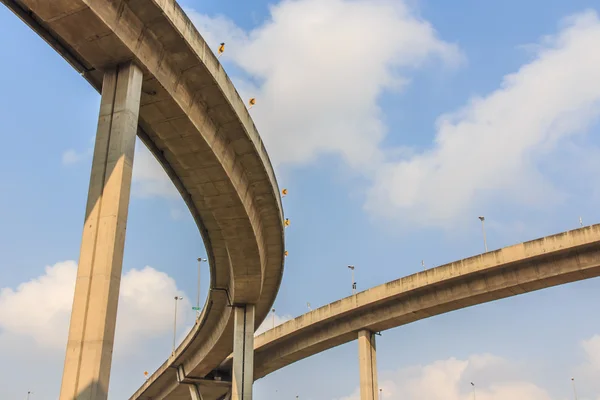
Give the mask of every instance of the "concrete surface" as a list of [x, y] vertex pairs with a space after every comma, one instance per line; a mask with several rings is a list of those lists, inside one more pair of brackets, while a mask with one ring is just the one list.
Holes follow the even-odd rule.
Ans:
[[[283, 215], [279, 191], [268, 156], [245, 105], [212, 51], [174, 0], [0, 0], [63, 56], [96, 90], [100, 90], [104, 73], [120, 64], [134, 62], [142, 68], [143, 76], [138, 135], [161, 164], [186, 202], [204, 240], [211, 271], [211, 291], [199, 320], [183, 343], [147, 381], [136, 396], [157, 399], [180, 391], [175, 370], [182, 364], [187, 378], [203, 379], [233, 351], [233, 315], [229, 304], [256, 304], [254, 326], [259, 326], [268, 314], [276, 296], [282, 278], [284, 243]], [[189, 390], [185, 385], [181, 389], [189, 396]]]
[[[429, 269], [364, 291], [319, 308], [280, 325], [255, 338], [255, 367], [254, 378], [259, 379], [304, 358], [357, 339], [359, 330], [379, 332], [443, 313], [532, 291], [584, 279], [600, 276], [600, 224], [578, 229], [519, 244]], [[219, 368], [224, 373], [231, 368], [231, 360], [227, 359]]]
[[232, 400], [252, 400], [252, 388], [254, 381], [253, 377], [254, 359], [254, 317], [255, 307], [251, 305], [236, 306], [234, 310], [235, 315], [234, 328], [234, 343], [232, 373]]
[[360, 330], [358, 333], [358, 344], [360, 387], [360, 396], [361, 400], [378, 400], [378, 380], [376, 358], [376, 351], [375, 334], [368, 330]]
[[123, 256], [133, 163], [142, 81], [142, 71], [132, 63], [105, 72], [95, 145], [75, 290], [60, 396], [60, 400], [106, 400], [108, 392]]

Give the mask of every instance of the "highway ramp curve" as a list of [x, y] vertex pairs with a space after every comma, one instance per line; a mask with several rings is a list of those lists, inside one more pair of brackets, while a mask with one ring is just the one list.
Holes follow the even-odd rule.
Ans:
[[[302, 359], [357, 339], [359, 330], [382, 331], [455, 310], [557, 285], [600, 276], [600, 224], [590, 226], [518, 244], [433, 268], [377, 286], [319, 308], [284, 323], [255, 337], [254, 379], [258, 379]], [[231, 360], [229, 357], [220, 367], [224, 372], [230, 369]]]
[[139, 394], [144, 398], [158, 399], [177, 385], [176, 366], [182, 366], [185, 373], [195, 377], [205, 377], [233, 351], [233, 313], [230, 305], [256, 304], [255, 327], [265, 319], [274, 301], [282, 279], [284, 256], [283, 212], [277, 183], [265, 148], [244, 103], [214, 54], [177, 3], [169, 0], [0, 0], [71, 64], [97, 91], [101, 91], [103, 71], [133, 60], [144, 72], [138, 135], [163, 167], [185, 201], [204, 240], [211, 272], [210, 292], [200, 318], [174, 354], [146, 381]]

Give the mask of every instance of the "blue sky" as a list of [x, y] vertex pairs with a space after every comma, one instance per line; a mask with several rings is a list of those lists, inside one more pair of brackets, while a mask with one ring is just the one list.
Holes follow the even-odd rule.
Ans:
[[[598, 202], [600, 69], [598, 4], [591, 0], [434, 2], [427, 0], [320, 0], [229, 2], [181, 2], [209, 43], [227, 42], [223, 63], [244, 98], [257, 97], [257, 104], [251, 111], [274, 162], [280, 186], [290, 189], [283, 206], [292, 223], [286, 232], [287, 258], [283, 283], [275, 305], [278, 322], [307, 312], [307, 301], [315, 308], [350, 294], [351, 277], [345, 265], [354, 264], [359, 291], [420, 270], [422, 259], [428, 268], [479, 253], [484, 249], [478, 215], [485, 215], [490, 250], [577, 227], [580, 215], [586, 225], [599, 222]], [[0, 363], [0, 398], [22, 398], [32, 389], [36, 399], [55, 399], [59, 389], [74, 272], [79, 248], [100, 96], [60, 57], [5, 8], [0, 8], [0, 38], [5, 62], [0, 63], [0, 137], [6, 150], [0, 160], [0, 352], [8, 362]], [[385, 332], [378, 339], [378, 366], [384, 399], [469, 399], [471, 381], [477, 382], [478, 399], [522, 398], [539, 399], [572, 399], [570, 378], [575, 375], [581, 400], [600, 400], [600, 325], [594, 305], [600, 301], [599, 280], [589, 280], [466, 309]], [[186, 297], [179, 319], [181, 336], [193, 321], [197, 256], [204, 256], [204, 248], [190, 215], [148, 153], [140, 148], [136, 156], [124, 265], [124, 279], [111, 386], [112, 398], [127, 398], [143, 381], [143, 370], [153, 371], [170, 352], [173, 292]], [[357, 344], [351, 343], [295, 364], [255, 383], [257, 398], [356, 399], [358, 383]], [[204, 268], [202, 295], [204, 299], [208, 274]]]

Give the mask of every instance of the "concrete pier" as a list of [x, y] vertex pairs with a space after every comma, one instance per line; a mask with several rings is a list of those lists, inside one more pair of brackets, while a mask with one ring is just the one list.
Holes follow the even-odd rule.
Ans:
[[361, 400], [378, 400], [378, 384], [377, 377], [376, 354], [376, 350], [375, 337], [374, 333], [368, 330], [361, 330], [358, 334], [359, 356], [360, 380], [360, 396]]
[[129, 63], [105, 72], [103, 83], [101, 104], [91, 174], [72, 313], [60, 395], [60, 400], [103, 400], [107, 398], [111, 365], [126, 229], [134, 152], [139, 112], [142, 81], [142, 71], [135, 65]]
[[254, 331], [255, 309], [255, 305], [247, 305], [243, 306], [236, 306], [234, 310], [234, 333], [233, 354], [232, 377], [232, 395], [231, 400], [252, 400], [252, 395], [254, 360]]

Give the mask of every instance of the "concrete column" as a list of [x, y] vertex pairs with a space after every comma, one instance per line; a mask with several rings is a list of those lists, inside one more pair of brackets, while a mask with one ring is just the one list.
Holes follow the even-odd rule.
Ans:
[[361, 400], [378, 400], [378, 386], [377, 377], [376, 352], [375, 335], [370, 331], [366, 330], [362, 330], [358, 332], [359, 354], [360, 382], [360, 396]]
[[234, 332], [233, 355], [232, 382], [232, 400], [252, 400], [253, 373], [254, 363], [254, 329], [255, 309], [255, 305], [247, 305], [243, 306], [234, 306]]
[[203, 400], [203, 398], [199, 389], [198, 385], [194, 384], [190, 384], [192, 385], [188, 385], [190, 393], [191, 399], [192, 400]]
[[86, 211], [75, 290], [60, 396], [60, 400], [106, 400], [108, 392], [117, 310], [132, 174], [132, 169], [140, 103], [142, 80], [142, 71], [134, 64], [126, 64], [105, 72]]

